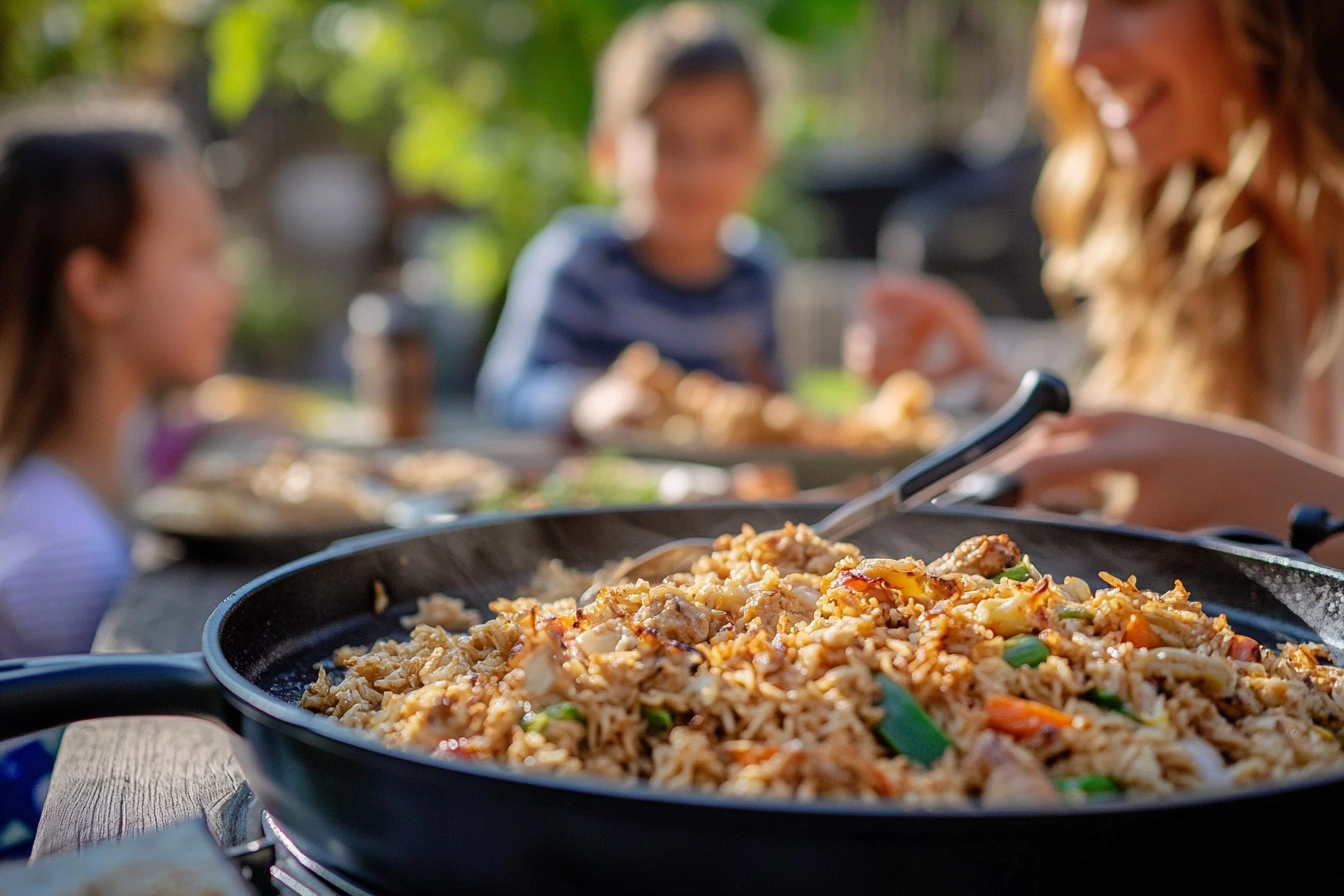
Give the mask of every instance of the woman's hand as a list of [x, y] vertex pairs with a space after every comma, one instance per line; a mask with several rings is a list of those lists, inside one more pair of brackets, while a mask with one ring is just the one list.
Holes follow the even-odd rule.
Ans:
[[899, 370], [912, 369], [937, 382], [972, 370], [990, 370], [994, 367], [982, 318], [973, 303], [952, 284], [934, 277], [884, 275], [868, 285], [854, 321], [845, 333], [844, 358], [847, 369], [877, 385]]
[[1101, 490], [1106, 474], [1131, 474], [1138, 487], [1133, 503], [1119, 515], [1125, 522], [1180, 531], [1223, 525], [1241, 525], [1283, 535], [1290, 510], [1298, 502], [1318, 503], [1344, 513], [1344, 472], [1338, 462], [1256, 424], [1225, 418], [1183, 420], [1131, 412], [1083, 412], [1040, 425], [995, 466], [1016, 475], [1022, 482], [1024, 502], [1049, 506], [1052, 493], [1081, 489]]

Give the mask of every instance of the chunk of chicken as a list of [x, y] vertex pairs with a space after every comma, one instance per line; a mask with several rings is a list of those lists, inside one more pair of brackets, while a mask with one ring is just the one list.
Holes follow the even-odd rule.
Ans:
[[670, 591], [654, 597], [647, 606], [636, 615], [637, 620], [657, 633], [662, 638], [693, 644], [709, 639], [711, 628], [710, 612]]
[[539, 699], [549, 696], [567, 697], [572, 690], [572, 680], [563, 668], [563, 660], [554, 644], [547, 641], [540, 641], [529, 644], [520, 645], [521, 649], [510, 659], [510, 667], [521, 671], [523, 676], [518, 689], [530, 699]]
[[1057, 803], [1060, 797], [1054, 783], [1039, 760], [1025, 750], [1001, 737], [988, 733], [976, 743], [966, 760], [971, 768], [978, 766], [982, 773], [988, 771], [982, 790], [982, 801], [986, 806], [1027, 804], [1042, 805]]
[[934, 575], [974, 574], [989, 578], [1021, 562], [1020, 548], [1004, 534], [994, 536], [981, 535], [965, 540], [953, 550], [927, 565], [928, 572]]

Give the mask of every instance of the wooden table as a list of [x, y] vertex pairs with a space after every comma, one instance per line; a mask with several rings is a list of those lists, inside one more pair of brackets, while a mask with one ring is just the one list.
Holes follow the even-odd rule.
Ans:
[[[229, 734], [218, 725], [196, 720], [166, 717], [139, 717], [76, 723], [67, 729], [59, 751], [33, 851], [35, 858], [109, 840], [130, 837], [204, 815], [212, 832], [224, 845], [240, 844], [256, 834], [256, 806], [232, 753]], [[234, 590], [264, 572], [264, 568], [182, 563], [135, 577], [113, 605], [100, 627], [93, 649], [100, 652], [188, 652], [200, 649], [202, 628], [211, 611]]]

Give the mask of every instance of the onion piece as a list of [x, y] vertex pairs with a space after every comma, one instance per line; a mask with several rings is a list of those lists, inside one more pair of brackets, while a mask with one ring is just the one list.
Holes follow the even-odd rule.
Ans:
[[1233, 782], [1232, 776], [1218, 750], [1204, 739], [1196, 736], [1187, 736], [1176, 741], [1177, 746], [1183, 747], [1205, 783], [1216, 786], [1231, 786]]

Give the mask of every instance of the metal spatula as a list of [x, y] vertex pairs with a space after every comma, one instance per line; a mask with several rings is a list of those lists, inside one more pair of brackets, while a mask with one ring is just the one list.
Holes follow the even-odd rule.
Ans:
[[[1068, 413], [1071, 400], [1064, 380], [1044, 370], [1032, 369], [1024, 375], [1017, 391], [1006, 404], [985, 421], [959, 439], [913, 463], [883, 485], [841, 506], [810, 528], [824, 539], [839, 540], [853, 535], [892, 513], [903, 511], [936, 492], [938, 488], [1026, 429], [1034, 419], [1044, 412]], [[580, 607], [591, 602], [603, 587], [641, 579], [654, 582], [690, 568], [694, 561], [712, 550], [714, 538], [677, 539], [619, 564], [610, 574], [595, 582], [579, 599]]]

